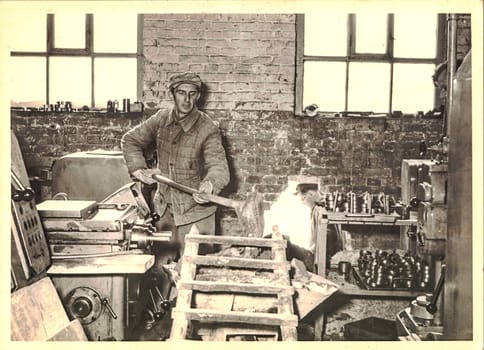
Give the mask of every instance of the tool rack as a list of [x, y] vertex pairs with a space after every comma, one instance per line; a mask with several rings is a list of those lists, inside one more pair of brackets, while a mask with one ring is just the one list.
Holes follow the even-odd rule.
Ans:
[[[219, 332], [219, 339], [213, 340], [227, 340], [230, 330], [247, 334], [268, 328], [276, 328], [280, 333], [279, 340], [297, 340], [297, 333], [298, 317], [294, 313], [294, 289], [290, 284], [289, 272], [290, 266], [286, 259], [286, 242], [280, 235], [270, 238], [261, 238], [226, 236], [200, 235], [191, 231], [185, 238], [185, 251], [181, 261], [180, 279], [177, 285], [178, 291], [177, 302], [172, 314], [173, 319], [170, 340], [189, 339], [194, 337], [190, 329], [193, 321], [201, 323], [216, 324], [218, 328], [229, 330], [225, 332]], [[248, 294], [255, 297], [262, 295], [270, 295], [276, 299], [277, 313], [263, 312], [253, 312], [216, 309], [206, 309], [193, 307], [194, 303], [193, 297], [196, 292], [208, 293], [211, 297], [216, 298], [218, 293]], [[235, 280], [231, 281], [205, 281], [197, 279], [199, 266], [209, 266], [230, 268], [265, 270], [281, 283], [274, 283], [269, 280], [264, 283], [248, 283]], [[228, 246], [269, 248], [271, 252], [271, 259], [199, 255], [199, 246], [204, 243]]]

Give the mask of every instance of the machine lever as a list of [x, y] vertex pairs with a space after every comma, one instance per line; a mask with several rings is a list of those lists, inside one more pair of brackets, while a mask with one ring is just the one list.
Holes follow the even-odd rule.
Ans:
[[16, 173], [12, 170], [11, 171], [11, 178], [15, 186], [15, 189], [12, 194], [12, 199], [17, 202], [22, 200], [27, 202], [32, 200], [33, 199], [35, 195], [34, 191], [30, 188], [23, 185]]
[[162, 312], [159, 305], [155, 299], [151, 288], [150, 290], [148, 290], [149, 297], [153, 308], [152, 310], [156, 318], [160, 318], [162, 314]]
[[106, 297], [103, 300], [102, 298], [102, 303], [106, 308], [108, 311], [110, 315], [113, 319], [117, 319], [118, 316], [117, 315], [114, 311], [109, 302]]
[[165, 298], [164, 297], [161, 293], [158, 287], [155, 286], [154, 289], [161, 301], [161, 305], [162, 309], [166, 311], [171, 307], [171, 303]]
[[426, 310], [431, 314], [435, 314], [437, 310], [437, 306], [436, 305], [437, 301], [442, 289], [445, 278], [445, 270], [446, 266], [442, 264], [441, 273], [436, 288], [432, 296], [430, 303], [426, 305]]

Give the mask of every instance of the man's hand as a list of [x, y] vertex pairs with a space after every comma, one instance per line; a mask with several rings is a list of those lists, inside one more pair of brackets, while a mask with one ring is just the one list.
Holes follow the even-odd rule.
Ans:
[[[211, 194], [213, 191], [213, 187], [212, 183], [208, 180], [206, 180], [202, 182], [199, 187], [199, 192], [202, 193], [206, 193]], [[199, 194], [195, 193], [192, 196], [196, 203], [201, 204], [208, 203], [209, 201], [202, 198], [201, 198]]]
[[154, 174], [162, 175], [160, 170], [156, 168], [157, 169], [139, 169], [133, 172], [132, 175], [137, 179], [145, 184], [149, 185], [157, 183], [157, 181], [151, 177]]

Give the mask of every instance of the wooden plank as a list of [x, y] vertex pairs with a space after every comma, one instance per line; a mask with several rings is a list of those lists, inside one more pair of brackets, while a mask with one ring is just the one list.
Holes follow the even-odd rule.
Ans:
[[294, 288], [288, 285], [284, 286], [280, 286], [267, 284], [256, 284], [242, 283], [222, 282], [200, 281], [183, 281], [182, 279], [179, 283], [179, 288], [187, 288], [204, 292], [231, 292], [255, 294], [281, 294], [292, 295], [294, 292]]
[[88, 339], [79, 320], [78, 319], [74, 319], [64, 328], [48, 340], [49, 341], [88, 341]]
[[[315, 264], [318, 275], [322, 276], [326, 276], [326, 253], [327, 235], [327, 231], [328, 219], [322, 217], [316, 225], [315, 224], [317, 231], [316, 236], [315, 259]], [[319, 217], [314, 217], [311, 219], [317, 221]]]
[[[189, 320], [184, 312], [174, 312], [177, 310], [182, 310], [189, 309], [192, 303], [193, 291], [190, 289], [178, 287], [177, 305], [176, 306], [172, 313], [173, 320], [170, 335], [170, 340], [179, 340], [186, 339], [189, 326]], [[182, 280], [194, 280], [196, 272], [196, 265], [190, 262], [187, 258], [198, 254], [199, 247], [199, 243], [195, 241], [190, 241], [188, 238], [199, 234], [198, 227], [193, 224], [189, 232], [185, 237], [185, 245], [184, 254], [181, 260], [180, 276]]]
[[199, 265], [213, 266], [234, 267], [248, 268], [269, 269], [274, 269], [283, 268], [289, 271], [290, 265], [288, 262], [276, 262], [272, 260], [262, 259], [256, 259], [240, 258], [217, 256], [200, 256], [185, 256], [183, 261], [185, 261]]
[[281, 326], [281, 335], [282, 341], [296, 341], [298, 340], [297, 335], [297, 331], [296, 327]]
[[187, 235], [184, 240], [187, 242], [191, 241], [201, 243], [221, 244], [236, 245], [252, 246], [261, 247], [287, 247], [287, 242], [282, 239], [257, 238], [249, 237], [227, 236], [201, 235], [195, 235], [191, 236]]
[[189, 324], [189, 320], [185, 312], [176, 312], [183, 308], [189, 308], [191, 303], [192, 295], [192, 291], [187, 289], [178, 290], [177, 300], [177, 304], [176, 308], [172, 310], [172, 325], [170, 333], [170, 340], [179, 340], [186, 339]]
[[[285, 249], [281, 247], [273, 247], [272, 250], [272, 259], [277, 262], [283, 262], [287, 260], [286, 257], [286, 249]], [[283, 268], [282, 266], [277, 267], [279, 268], [274, 269], [274, 274], [280, 276], [281, 283], [283, 283], [286, 285], [290, 285], [290, 281], [289, 277], [288, 270]], [[276, 238], [282, 239], [282, 234], [278, 231], [272, 235]]]
[[90, 275], [94, 274], [98, 275], [103, 274], [137, 274], [144, 273], [153, 266], [155, 259], [153, 255], [141, 254], [127, 254], [125, 255], [119, 255], [95, 258], [75, 259], [58, 260], [54, 261], [52, 265], [47, 272], [49, 275], [58, 275], [63, 274], [72, 275], [83, 274]]
[[[278, 302], [278, 313], [281, 315], [293, 315], [294, 313], [293, 299], [292, 296], [283, 295], [279, 295]], [[283, 341], [293, 341], [297, 340], [297, 333], [296, 326], [281, 325], [281, 337]]]
[[181, 310], [177, 309], [173, 310], [173, 314], [186, 314], [187, 319], [200, 321], [201, 322], [222, 322], [245, 323], [253, 324], [272, 325], [292, 327], [297, 327], [298, 323], [298, 319], [296, 315], [288, 314], [279, 314], [252, 312], [227, 311], [204, 309], [194, 308], [187, 310]]
[[46, 277], [38, 281], [11, 294], [11, 340], [16, 341], [43, 341], [55, 335], [60, 330], [69, 324], [69, 320], [55, 288], [50, 278]]

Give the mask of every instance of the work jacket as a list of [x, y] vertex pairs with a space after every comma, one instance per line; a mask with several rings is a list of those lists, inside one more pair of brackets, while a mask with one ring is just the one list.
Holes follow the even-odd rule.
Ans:
[[[163, 175], [175, 181], [198, 190], [201, 182], [208, 180], [213, 184], [213, 193], [217, 194], [229, 183], [229, 173], [226, 155], [221, 140], [221, 135], [217, 126], [206, 113], [200, 111], [195, 107], [182, 121], [177, 122], [174, 117], [174, 111], [160, 110], [124, 135], [121, 142], [124, 156], [129, 172], [147, 168], [146, 160], [142, 152], [155, 142], [158, 159], [158, 167]], [[167, 202], [171, 203], [176, 226], [192, 223], [213, 214], [217, 208], [211, 203], [200, 205], [195, 202], [191, 195], [159, 183], [158, 190]]]

